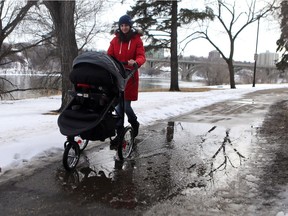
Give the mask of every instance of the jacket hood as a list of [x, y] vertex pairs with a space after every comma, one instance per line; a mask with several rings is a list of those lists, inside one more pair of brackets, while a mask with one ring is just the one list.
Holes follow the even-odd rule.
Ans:
[[[144, 35], [144, 33], [142, 29], [137, 29], [133, 28], [131, 29], [133, 33], [133, 35], [139, 34], [137, 35], [142, 36]], [[118, 29], [115, 31], [115, 35], [118, 36], [120, 32], [120, 29]]]

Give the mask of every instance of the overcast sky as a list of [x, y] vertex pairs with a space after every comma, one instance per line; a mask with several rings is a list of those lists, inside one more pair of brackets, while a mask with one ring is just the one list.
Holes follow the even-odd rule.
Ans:
[[[234, 60], [242, 61], [246, 61], [253, 62], [256, 49], [257, 23], [257, 21], [243, 30], [240, 34], [236, 40], [235, 47]], [[267, 51], [272, 52], [276, 52], [276, 42], [280, 35], [280, 31], [277, 22], [272, 20], [268, 20], [260, 19], [259, 32], [258, 49], [257, 53], [263, 53]], [[209, 52], [215, 49], [207, 41], [203, 39], [199, 39], [191, 42], [184, 50], [184, 55], [187, 56], [191, 55], [207, 57]], [[105, 21], [107, 18], [111, 23], [118, 20], [120, 16], [126, 13], [126, 11], [130, 9], [130, 5], [128, 0], [126, 0], [123, 4], [117, 3], [112, 7], [105, 9], [105, 14], [109, 14], [109, 16], [104, 16]], [[217, 45], [221, 46], [223, 50], [228, 52], [229, 48], [229, 41], [227, 44], [227, 39], [225, 39], [225, 35], [221, 34], [218, 27], [213, 23], [213, 29], [215, 29], [215, 35]], [[113, 36], [107, 34], [95, 38], [94, 42], [97, 49], [101, 49], [105, 50], [109, 47], [109, 43]], [[199, 9], [205, 0], [198, 0], [193, 2], [193, 7]], [[184, 35], [192, 29], [189, 29], [185, 32], [184, 30], [178, 33], [178, 43], [181, 39]], [[241, 3], [245, 4], [245, 1], [238, 1], [237, 4]], [[244, 5], [240, 5], [236, 8], [238, 9], [242, 6], [244, 11]], [[192, 1], [190, 0], [183, 0], [189, 3]]]

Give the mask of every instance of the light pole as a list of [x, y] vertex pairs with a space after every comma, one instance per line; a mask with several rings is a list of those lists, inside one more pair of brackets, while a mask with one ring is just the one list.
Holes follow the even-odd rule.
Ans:
[[256, 43], [256, 47], [255, 51], [254, 60], [255, 61], [254, 64], [254, 68], [253, 79], [253, 83], [252, 87], [255, 87], [256, 77], [256, 72], [257, 62], [258, 56], [257, 52], [258, 44], [259, 28], [260, 16], [258, 16], [257, 19], [258, 19], [257, 30]]

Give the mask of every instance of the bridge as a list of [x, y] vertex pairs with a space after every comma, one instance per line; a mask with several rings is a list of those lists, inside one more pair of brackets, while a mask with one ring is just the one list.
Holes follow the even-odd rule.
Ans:
[[[181, 77], [187, 79], [191, 78], [194, 73], [201, 68], [210, 67], [220, 66], [224, 68], [227, 68], [227, 63], [222, 59], [215, 60], [211, 61], [207, 59], [200, 60], [178, 59], [178, 65], [180, 74], [181, 72]], [[162, 67], [170, 67], [170, 58], [164, 58], [160, 59], [152, 58], [146, 58], [145, 68], [154, 69], [159, 69]], [[252, 70], [253, 72], [254, 68], [254, 63], [246, 62], [234, 62], [234, 67], [235, 73], [243, 69]], [[266, 70], [277, 70], [275, 65], [271, 66], [257, 65], [256, 69], [261, 71]]]

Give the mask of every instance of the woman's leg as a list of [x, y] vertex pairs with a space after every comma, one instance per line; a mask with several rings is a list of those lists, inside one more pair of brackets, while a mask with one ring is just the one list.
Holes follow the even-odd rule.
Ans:
[[124, 124], [123, 119], [124, 121], [123, 115], [122, 117], [123, 110], [121, 105], [119, 104], [115, 107], [116, 115], [117, 115], [119, 119], [116, 123], [116, 126], [117, 128], [123, 126]]
[[125, 110], [126, 116], [127, 114], [128, 122], [130, 123], [137, 120], [137, 117], [135, 113], [134, 112], [134, 111], [131, 106], [131, 101], [125, 100], [124, 104]]
[[139, 129], [139, 125], [140, 125], [138, 121], [137, 122], [137, 117], [132, 107], [131, 106], [131, 101], [125, 100], [124, 105], [126, 116], [127, 114], [128, 121], [131, 125], [133, 129], [134, 133], [134, 137], [136, 137], [138, 135]]
[[119, 103], [115, 108], [116, 114], [118, 117], [119, 118], [116, 123], [116, 137], [112, 140], [110, 142], [110, 147], [111, 151], [113, 149], [117, 149], [118, 145], [120, 142], [121, 141], [120, 138], [121, 133], [123, 133], [124, 129], [124, 119], [122, 115], [126, 113], [123, 112], [123, 109], [121, 105]]

